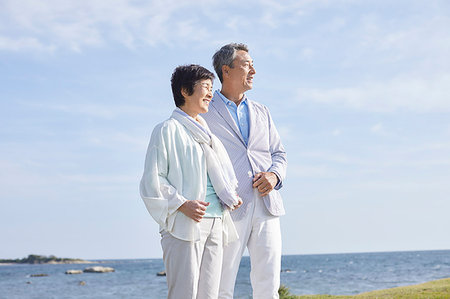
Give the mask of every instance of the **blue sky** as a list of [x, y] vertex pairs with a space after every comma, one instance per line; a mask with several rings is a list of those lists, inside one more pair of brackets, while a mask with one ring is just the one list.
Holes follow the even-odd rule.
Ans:
[[95, 259], [108, 258], [146, 258], [161, 257], [158, 228], [146, 210], [138, 192], [146, 148], [153, 127], [168, 117], [174, 106], [170, 90], [170, 76], [176, 65], [198, 63], [212, 70], [211, 55], [222, 45], [234, 41], [248, 43], [257, 73], [249, 97], [269, 106], [288, 153], [288, 175], [282, 193], [288, 213], [282, 217], [283, 254], [296, 254], [412, 250], [450, 249], [450, 99], [450, 5], [448, 1], [268, 1], [114, 1], [0, 0], [0, 207], [1, 258], [23, 257], [31, 253]]

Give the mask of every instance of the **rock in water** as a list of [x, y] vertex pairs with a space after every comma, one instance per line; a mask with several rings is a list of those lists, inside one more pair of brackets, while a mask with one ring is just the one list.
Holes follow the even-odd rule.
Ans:
[[48, 274], [31, 274], [30, 277], [44, 277], [48, 276]]
[[84, 272], [81, 270], [69, 270], [65, 271], [65, 274], [81, 274]]
[[157, 276], [166, 276], [166, 272], [165, 271], [161, 271], [157, 273]]
[[115, 269], [110, 267], [94, 266], [95, 267], [91, 267], [85, 268], [83, 272], [88, 273], [99, 273], [114, 272], [115, 270]]

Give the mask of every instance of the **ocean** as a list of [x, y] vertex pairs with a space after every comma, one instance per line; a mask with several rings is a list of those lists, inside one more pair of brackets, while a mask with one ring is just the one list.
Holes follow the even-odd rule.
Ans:
[[[321, 294], [348, 295], [375, 290], [415, 284], [438, 279], [450, 277], [450, 250], [422, 251], [342, 254], [300, 255], [287, 255], [282, 257], [281, 283], [289, 287], [292, 294]], [[97, 265], [115, 268], [115, 273], [88, 273], [69, 275], [65, 274], [65, 270], [82, 269], [98, 264], [28, 265], [0, 265], [0, 298], [10, 299], [27, 298], [65, 298], [69, 299], [90, 298], [141, 298], [158, 299], [167, 297], [166, 277], [156, 276], [157, 272], [164, 270], [162, 259], [139, 259], [137, 260], [105, 260]], [[251, 288], [249, 276], [250, 262], [248, 257], [244, 257], [241, 263], [235, 290], [235, 298], [243, 299], [251, 298]], [[48, 274], [43, 277], [31, 277], [32, 274]]]

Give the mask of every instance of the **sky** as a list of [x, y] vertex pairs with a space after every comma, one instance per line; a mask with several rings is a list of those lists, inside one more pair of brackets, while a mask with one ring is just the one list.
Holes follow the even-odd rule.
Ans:
[[[91, 259], [160, 258], [162, 254], [157, 224], [148, 213], [139, 195], [139, 183], [142, 173], [146, 149], [153, 127], [169, 117], [174, 107], [170, 86], [170, 76], [177, 65], [196, 63], [212, 69], [211, 56], [223, 45], [233, 41], [248, 44], [256, 70], [253, 88], [246, 96], [269, 107], [288, 155], [287, 177], [281, 191], [287, 212], [281, 219], [284, 254], [305, 254], [450, 249], [450, 2], [443, 0], [358, 1], [354, 0], [240, 1], [120, 0], [114, 1], [0, 0], [0, 258], [17, 258], [35, 254]], [[216, 80], [213, 87], [220, 89], [220, 82]]]

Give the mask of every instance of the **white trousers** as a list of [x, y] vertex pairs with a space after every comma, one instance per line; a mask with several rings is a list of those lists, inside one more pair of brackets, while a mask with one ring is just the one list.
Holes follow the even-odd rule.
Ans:
[[275, 217], [268, 213], [261, 198], [257, 196], [252, 212], [241, 220], [234, 222], [236, 228], [239, 235], [239, 240], [231, 243], [224, 247], [222, 271], [219, 293], [219, 299], [232, 299], [233, 297], [235, 283], [241, 259], [246, 246], [250, 256], [251, 268], [250, 275], [254, 299], [268, 299], [279, 298], [278, 291], [280, 284], [281, 258], [281, 235], [279, 217]]
[[165, 267], [168, 287], [168, 299], [217, 299], [219, 287], [221, 271], [223, 250], [222, 241], [222, 218], [203, 218], [200, 223], [200, 228], [201, 234], [200, 241], [196, 242], [183, 241], [174, 237], [166, 231], [161, 232], [162, 237], [161, 242], [163, 252], [163, 259]]

